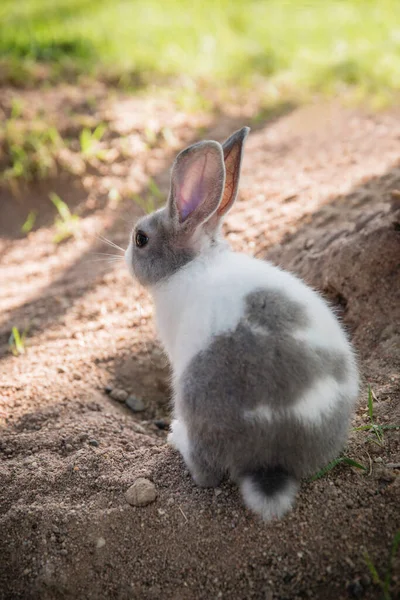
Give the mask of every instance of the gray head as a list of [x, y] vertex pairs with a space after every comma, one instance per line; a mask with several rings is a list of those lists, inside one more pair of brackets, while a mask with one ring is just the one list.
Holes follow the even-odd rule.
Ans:
[[133, 231], [129, 246], [126, 252], [126, 260], [131, 271], [141, 284], [149, 286], [167, 278], [208, 248], [220, 243], [220, 226], [222, 219], [232, 206], [237, 196], [244, 141], [249, 131], [247, 126], [234, 133], [222, 146], [216, 141], [205, 141], [194, 144], [183, 151], [177, 156], [172, 169], [170, 193], [165, 207], [139, 220]]

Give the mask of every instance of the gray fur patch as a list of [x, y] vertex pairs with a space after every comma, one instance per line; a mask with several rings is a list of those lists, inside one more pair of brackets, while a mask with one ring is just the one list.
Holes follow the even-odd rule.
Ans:
[[[132, 265], [135, 276], [143, 286], [152, 285], [170, 276], [194, 258], [196, 254], [189, 244], [182, 232], [178, 232], [174, 223], [169, 217], [166, 207], [141, 219], [136, 225], [133, 233], [132, 250]], [[142, 248], [135, 247], [135, 235], [138, 230], [142, 230], [149, 238], [147, 245]]]
[[307, 317], [302, 307], [276, 291], [258, 290], [247, 297], [247, 313], [234, 332], [216, 336], [211, 346], [193, 359], [183, 375], [181, 382], [182, 397], [178, 398], [179, 410], [185, 420], [193, 446], [193, 460], [200, 467], [208, 464], [211, 472], [228, 471], [234, 477], [238, 477], [245, 472], [259, 468], [280, 466], [296, 477], [306, 476], [336, 456], [345, 442], [351, 405], [347, 398], [339, 399], [337, 411], [324, 417], [318, 427], [304, 424], [288, 413], [270, 423], [266, 420], [245, 421], [244, 412], [265, 406], [282, 411], [293, 406], [318, 379], [328, 375], [342, 381], [346, 374], [346, 357], [325, 350], [313, 351], [305, 343], [295, 339], [292, 334], [296, 329], [307, 326]]

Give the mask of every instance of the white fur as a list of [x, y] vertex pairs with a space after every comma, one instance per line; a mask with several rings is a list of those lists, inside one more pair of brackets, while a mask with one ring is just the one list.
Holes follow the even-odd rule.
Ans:
[[303, 422], [303, 424], [316, 425], [321, 423], [324, 416], [328, 416], [335, 409], [338, 399], [350, 397], [355, 398], [357, 394], [357, 387], [354, 391], [349, 388], [349, 383], [341, 385], [332, 377], [326, 377], [316, 381], [298, 400], [294, 405], [284, 410], [277, 408], [274, 409], [267, 405], [259, 406], [252, 410], [246, 410], [244, 414], [247, 420], [254, 420], [271, 422], [275, 420], [284, 419], [291, 415]]
[[246, 506], [257, 514], [265, 521], [269, 521], [282, 518], [292, 507], [293, 503], [298, 487], [294, 481], [289, 482], [283, 491], [277, 493], [270, 497], [262, 493], [255, 485], [250, 476], [245, 476], [240, 484], [240, 487], [244, 502]]
[[329, 415], [334, 409], [340, 396], [340, 389], [341, 387], [333, 377], [325, 377], [316, 381], [311, 388], [307, 390], [290, 410], [297, 418], [307, 423], [316, 424], [322, 422], [323, 415]]
[[124, 256], [125, 262], [132, 277], [135, 277], [135, 274], [133, 270], [133, 249], [132, 242], [130, 242], [125, 252]]
[[341, 352], [351, 352], [346, 337], [329, 308], [318, 294], [293, 275], [278, 268], [265, 261], [258, 260], [243, 254], [235, 253], [225, 247], [218, 246], [204, 252], [165, 281], [156, 285], [151, 289], [156, 309], [156, 322], [159, 335], [172, 363], [175, 382], [196, 354], [205, 349], [211, 344], [213, 336], [234, 330], [244, 313], [245, 298], [250, 293], [261, 288], [280, 291], [294, 301], [301, 303], [307, 311], [311, 324], [311, 329], [296, 331], [296, 336], [308, 342], [310, 346], [324, 347]]
[[281, 413], [277, 410], [273, 411], [272, 407], [265, 405], [261, 405], [263, 406], [259, 406], [252, 410], [245, 410], [244, 413], [245, 418], [250, 421], [254, 420], [261, 421], [266, 421], [270, 422], [274, 419], [279, 418]]
[[174, 419], [171, 424], [171, 430], [167, 437], [167, 442], [180, 452], [182, 456], [187, 464], [189, 463], [190, 451], [190, 445], [189, 438], [186, 426], [182, 419]]

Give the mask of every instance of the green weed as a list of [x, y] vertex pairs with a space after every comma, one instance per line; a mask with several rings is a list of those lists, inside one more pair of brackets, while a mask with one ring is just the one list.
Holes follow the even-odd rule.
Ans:
[[399, 428], [399, 425], [381, 425], [375, 422], [374, 415], [374, 406], [373, 404], [374, 398], [372, 389], [370, 385], [368, 385], [368, 414], [370, 421], [370, 423], [366, 425], [357, 427], [352, 430], [357, 431], [367, 431], [372, 433], [375, 437], [367, 438], [382, 447], [384, 443], [384, 430], [395, 429]]
[[382, 592], [382, 600], [391, 600], [392, 597], [390, 591], [392, 579], [392, 570], [393, 564], [400, 546], [400, 530], [395, 535], [392, 543], [387, 566], [385, 573], [382, 578], [379, 574], [368, 552], [365, 552], [364, 557], [366, 563], [372, 578], [373, 583], [379, 586]]
[[106, 126], [101, 123], [92, 131], [88, 128], [84, 128], [81, 132], [79, 138], [81, 151], [84, 156], [88, 158], [95, 157], [101, 160], [104, 158], [105, 152], [98, 146], [106, 130]]
[[367, 470], [365, 466], [361, 464], [346, 456], [340, 456], [332, 461], [327, 465], [312, 476], [310, 480], [314, 481], [323, 477], [337, 466], [340, 464], [345, 464], [349, 466], [354, 467], [358, 469], [366, 471]]
[[80, 219], [78, 215], [72, 214], [68, 206], [56, 193], [53, 192], [49, 194], [51, 200], [58, 211], [58, 215], [55, 220], [54, 224], [57, 232], [53, 238], [54, 243], [58, 244], [65, 240], [78, 235], [79, 231], [79, 223]]
[[16, 179], [28, 180], [45, 178], [50, 172], [55, 171], [57, 154], [62, 142], [57, 130], [40, 121], [29, 123], [20, 118], [18, 104], [13, 104], [12, 115], [18, 115], [7, 120], [0, 132], [0, 140], [8, 163], [2, 175], [2, 179], [6, 181]]
[[36, 221], [37, 215], [37, 211], [35, 210], [31, 210], [33, 211], [30, 211], [27, 217], [27, 218], [21, 228], [21, 232], [25, 234], [28, 234], [32, 229], [33, 228]]
[[21, 335], [17, 327], [13, 326], [11, 334], [8, 343], [9, 347], [11, 351], [14, 356], [18, 356], [25, 353], [25, 340], [28, 332], [28, 328], [25, 329]]

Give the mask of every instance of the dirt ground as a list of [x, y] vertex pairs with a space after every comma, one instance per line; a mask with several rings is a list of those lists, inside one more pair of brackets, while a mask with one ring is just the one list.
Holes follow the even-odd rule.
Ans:
[[[107, 122], [106, 160], [93, 162], [74, 175], [60, 168], [52, 180], [0, 191], [0, 426], [0, 599], [43, 599], [259, 599], [268, 600], [382, 598], [382, 591], [373, 581], [365, 559], [366, 551], [383, 579], [387, 571], [391, 544], [400, 526], [400, 430], [387, 429], [380, 446], [371, 432], [352, 430], [346, 455], [366, 466], [365, 472], [341, 464], [318, 481], [304, 482], [294, 511], [280, 522], [262, 524], [242, 506], [237, 488], [227, 483], [216, 490], [197, 489], [176, 453], [164, 444], [169, 420], [168, 365], [155, 338], [151, 304], [145, 292], [132, 282], [122, 261], [95, 254], [99, 252], [119, 254], [98, 239], [99, 234], [125, 248], [131, 224], [141, 211], [130, 196], [135, 193], [145, 194], [151, 176], [166, 193], [171, 161], [177, 151], [195, 139], [221, 139], [253, 118], [255, 107], [245, 104], [211, 114], [183, 112], [166, 97], [153, 100], [110, 95], [102, 88], [91, 90], [92, 101], [87, 103], [85, 90], [63, 89], [22, 93], [29, 111], [43, 105], [64, 134], [75, 131], [71, 113]], [[346, 108], [336, 103], [292, 108], [274, 120], [257, 120], [247, 143], [239, 201], [226, 222], [225, 231], [234, 248], [269, 259], [301, 275], [335, 304], [357, 348], [364, 380], [353, 427], [368, 424], [367, 383], [373, 387], [376, 423], [400, 426], [400, 113], [396, 111], [374, 114], [359, 108]], [[47, 197], [54, 190], [80, 215], [80, 236], [57, 245], [53, 241], [54, 208]], [[127, 504], [124, 493], [139, 475], [155, 482], [157, 501], [143, 508]], [[7, 344], [13, 325], [22, 330], [29, 325], [26, 353], [15, 358]], [[109, 395], [116, 387], [144, 402], [144, 411], [135, 413]], [[400, 598], [400, 558], [396, 556], [392, 565], [391, 598]], [[39, 210], [37, 224], [29, 236], [20, 235], [20, 228], [31, 208]], [[0, 107], [8, 115], [13, 90], [2, 90]]]

